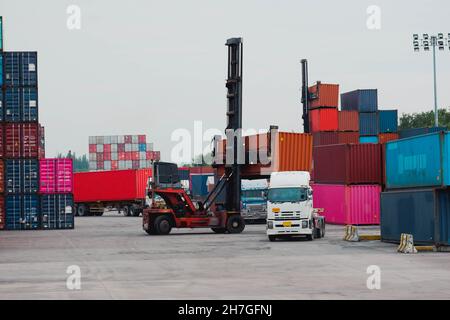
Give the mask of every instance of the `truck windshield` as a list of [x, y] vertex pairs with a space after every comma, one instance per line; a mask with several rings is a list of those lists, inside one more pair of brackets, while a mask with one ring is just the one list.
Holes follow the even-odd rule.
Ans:
[[242, 193], [242, 197], [249, 198], [265, 198], [264, 191], [265, 190], [243, 190]]
[[268, 198], [269, 201], [274, 203], [275, 202], [302, 202], [307, 200], [307, 188], [272, 188], [274, 189], [269, 189]]

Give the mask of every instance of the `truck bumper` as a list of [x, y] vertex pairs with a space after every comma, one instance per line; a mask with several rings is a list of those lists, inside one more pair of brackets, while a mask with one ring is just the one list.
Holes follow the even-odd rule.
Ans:
[[[289, 222], [291, 226], [287, 225], [283, 225], [283, 221], [268, 220], [267, 227], [267, 235], [310, 235], [313, 233], [313, 229], [309, 228], [309, 226], [305, 227], [302, 227], [302, 221], [306, 220], [302, 220], [284, 221]], [[268, 227], [273, 226], [270, 228]]]

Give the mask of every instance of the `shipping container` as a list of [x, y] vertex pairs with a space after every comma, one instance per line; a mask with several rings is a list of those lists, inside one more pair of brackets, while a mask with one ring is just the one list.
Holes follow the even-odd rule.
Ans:
[[384, 144], [390, 141], [398, 140], [399, 138], [399, 137], [398, 133], [382, 133], [378, 135], [378, 137], [379, 143]]
[[319, 132], [313, 133], [313, 145], [315, 146], [335, 144], [342, 144], [359, 143], [359, 132], [348, 132]]
[[450, 137], [448, 132], [439, 132], [388, 142], [386, 145], [386, 187], [390, 189], [425, 187], [431, 187], [448, 186], [450, 183], [450, 170], [449, 166], [450, 148]]
[[376, 136], [379, 134], [378, 121], [378, 117], [377, 113], [360, 113], [359, 115], [359, 119], [360, 135], [363, 136]]
[[0, 51], [3, 51], [3, 46], [4, 48], [3, 43], [3, 19], [0, 15]]
[[188, 167], [179, 167], [178, 170], [180, 180], [189, 180], [190, 168]]
[[73, 189], [73, 163], [72, 159], [66, 159], [62, 158], [60, 159], [43, 159], [39, 161], [40, 172], [40, 186], [39, 190], [41, 194], [56, 193], [72, 193]]
[[194, 198], [201, 199], [208, 195], [208, 182], [209, 182], [214, 178], [214, 174], [212, 173], [206, 174], [208, 173], [200, 174], [194, 173], [190, 173], [190, 178], [189, 183], [191, 195]]
[[314, 170], [314, 181], [323, 184], [382, 184], [382, 179], [381, 146], [377, 144], [341, 144], [339, 145], [319, 146], [315, 147], [313, 152]]
[[17, 87], [21, 85], [20, 76], [20, 56], [19, 52], [3, 52], [4, 75], [3, 84], [7, 86], [17, 86]]
[[357, 90], [341, 94], [341, 110], [351, 110], [361, 112], [376, 112], [378, 109], [378, 94], [377, 89], [360, 89], [362, 90]]
[[313, 201], [315, 207], [324, 209], [323, 215], [325, 218], [326, 223], [336, 224], [367, 225], [378, 225], [380, 222], [380, 200], [381, 186], [377, 185], [339, 185], [313, 184]]
[[0, 230], [2, 230], [4, 229], [6, 224], [5, 207], [5, 198], [2, 196], [0, 196]]
[[27, 122], [34, 122], [38, 121], [38, 111], [39, 107], [38, 100], [38, 92], [37, 88], [21, 88], [20, 92], [21, 94], [21, 99], [20, 104], [21, 108], [20, 113], [21, 111], [20, 121]]
[[42, 227], [44, 229], [74, 229], [74, 209], [73, 194], [47, 194], [41, 196], [41, 205]]
[[382, 241], [399, 243], [401, 234], [404, 233], [413, 235], [414, 244], [425, 245], [448, 246], [450, 243], [450, 192], [446, 189], [438, 189], [430, 188], [428, 189], [413, 189], [383, 192], [381, 195], [381, 235]]
[[7, 88], [5, 91], [5, 96], [4, 100], [5, 108], [5, 118], [4, 116], [5, 121], [12, 122], [20, 122], [21, 120], [21, 89], [17, 87], [12, 87], [14, 88]]
[[96, 145], [97, 144], [89, 144], [89, 152], [90, 154], [95, 153], [97, 152]]
[[7, 86], [20, 86], [35, 87], [38, 85], [37, 72], [37, 52], [4, 52], [4, 84]]
[[146, 135], [138, 135], [138, 143], [141, 144], [146, 144]]
[[396, 110], [380, 110], [378, 113], [379, 128], [379, 132], [382, 133], [396, 133], [398, 130], [398, 111]]
[[359, 131], [359, 112], [357, 111], [339, 111], [338, 114], [338, 130], [341, 131]]
[[[271, 172], [290, 171], [311, 171], [312, 167], [312, 152], [313, 138], [311, 134], [284, 132], [277, 131], [274, 136], [274, 141], [271, 140], [271, 134], [268, 133], [245, 137], [246, 142], [246, 163], [241, 170], [241, 176], [247, 178], [265, 176], [270, 176]], [[221, 140], [217, 148], [216, 156], [214, 160], [217, 166], [219, 176], [223, 175], [226, 159], [226, 155], [224, 151], [226, 147], [226, 140]], [[256, 146], [252, 147], [251, 140], [256, 140]]]
[[[1, 84], [2, 80], [0, 80], [0, 121], [4, 121], [4, 90], [1, 89]], [[2, 59], [0, 54], [0, 56], [0, 62]], [[1, 64], [0, 67], [1, 69]]]
[[367, 144], [369, 143], [373, 144], [377, 144], [379, 143], [379, 139], [378, 136], [360, 136], [359, 139], [359, 143], [362, 144]]
[[447, 130], [447, 128], [443, 127], [437, 127], [427, 128], [423, 128], [403, 129], [398, 132], [399, 134], [399, 139], [403, 139], [420, 135], [422, 135], [430, 133], [438, 132]]
[[358, 144], [359, 142], [359, 132], [338, 132], [338, 140], [339, 144]]
[[5, 212], [6, 218], [6, 230], [26, 230], [33, 229], [35, 230], [40, 228], [40, 221], [39, 198], [38, 194], [20, 194], [18, 195], [8, 195], [6, 198], [6, 208]]
[[38, 179], [39, 175], [39, 167], [38, 160], [31, 159], [23, 160], [14, 159], [12, 160], [6, 160], [5, 169], [6, 193], [10, 194], [17, 193], [33, 193], [38, 192], [39, 188], [39, 183]]
[[338, 131], [338, 110], [330, 108], [323, 108], [321, 109], [316, 109], [309, 111], [309, 116], [310, 126], [311, 132], [330, 131]]
[[318, 81], [317, 84], [313, 86], [309, 87], [309, 109], [321, 108], [326, 107], [337, 108], [339, 103], [339, 84], [324, 84]]
[[151, 169], [141, 169], [137, 170], [124, 170], [74, 173], [74, 198], [76, 203], [81, 202], [112, 201], [130, 200], [141, 199], [145, 199], [148, 179], [151, 175]]
[[44, 127], [39, 124], [39, 146], [38, 151], [39, 155], [39, 159], [41, 159], [45, 158], [45, 127]]
[[39, 125], [36, 123], [21, 123], [21, 127], [22, 147], [21, 156], [25, 158], [39, 158], [39, 147], [40, 143], [39, 136]]
[[4, 139], [4, 125], [0, 123], [0, 158], [4, 158], [5, 154]]

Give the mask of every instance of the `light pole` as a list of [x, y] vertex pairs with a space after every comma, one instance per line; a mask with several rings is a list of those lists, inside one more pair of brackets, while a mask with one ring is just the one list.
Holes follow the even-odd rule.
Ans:
[[439, 33], [436, 35], [423, 34], [423, 38], [419, 38], [418, 34], [413, 34], [413, 44], [415, 52], [419, 52], [421, 47], [426, 52], [430, 52], [430, 47], [432, 47], [433, 57], [433, 66], [434, 88], [434, 104], [435, 122], [435, 126], [438, 127], [438, 112], [437, 89], [437, 81], [436, 58], [436, 46], [440, 51], [444, 51], [446, 46], [450, 48], [450, 33], [448, 33], [448, 37], [444, 38], [444, 33]]

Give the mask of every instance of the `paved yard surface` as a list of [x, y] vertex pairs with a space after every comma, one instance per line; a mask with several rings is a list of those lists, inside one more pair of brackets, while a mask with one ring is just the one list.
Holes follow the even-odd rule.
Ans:
[[[378, 299], [409, 298], [422, 299], [450, 297], [450, 253], [422, 253], [415, 255], [404, 255], [396, 253], [396, 246], [378, 241], [351, 243], [341, 241], [344, 228], [337, 226], [327, 226], [326, 238], [311, 242], [305, 241], [279, 241], [271, 244], [265, 236], [265, 225], [249, 225], [242, 234], [234, 235], [213, 234], [208, 230], [174, 230], [170, 236], [148, 236], [141, 230], [141, 218], [125, 217], [111, 213], [101, 217], [77, 217], [75, 230], [60, 231], [0, 232], [0, 299], [274, 299]], [[369, 276], [366, 271], [369, 265], [378, 265], [381, 271], [381, 290], [368, 290], [366, 283]], [[79, 266], [81, 273], [81, 290], [67, 290], [67, 268], [72, 265]], [[369, 227], [367, 232], [377, 232], [377, 228]]]

